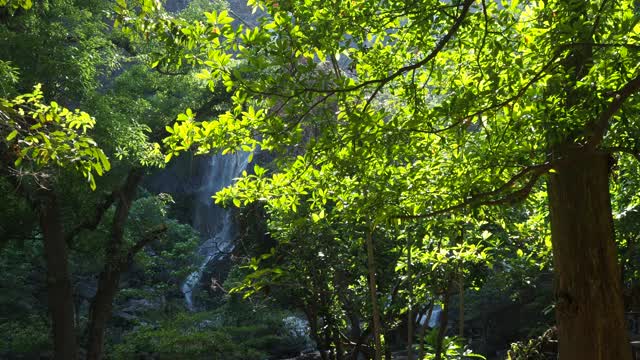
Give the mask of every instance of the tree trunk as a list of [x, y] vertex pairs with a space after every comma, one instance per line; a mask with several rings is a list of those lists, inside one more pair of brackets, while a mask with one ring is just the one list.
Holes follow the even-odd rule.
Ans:
[[556, 316], [558, 330], [560, 358], [564, 360], [631, 360], [631, 350], [625, 323], [621, 281], [615, 242], [608, 181], [609, 169], [609, 155], [588, 148], [573, 146], [561, 146], [553, 152], [555, 174], [551, 174], [548, 184], [555, 276]]
[[48, 191], [44, 191], [43, 198], [40, 206], [39, 217], [40, 225], [44, 240], [44, 249], [47, 268], [47, 285], [48, 305], [52, 320], [55, 360], [64, 360], [77, 359], [77, 342], [74, 323], [74, 303], [70, 275], [68, 267], [68, 254], [60, 216], [60, 209], [58, 205], [56, 195]]
[[372, 304], [373, 332], [375, 349], [374, 354], [374, 360], [380, 360], [383, 352], [381, 341], [381, 332], [380, 313], [377, 298], [376, 276], [375, 271], [375, 266], [372, 237], [373, 227], [371, 227], [368, 232], [366, 238], [367, 260], [369, 283], [369, 290]]
[[103, 358], [104, 336], [107, 324], [111, 317], [113, 299], [117, 293], [119, 285], [120, 275], [126, 270], [129, 261], [128, 254], [123, 247], [123, 239], [126, 222], [131, 206], [136, 194], [138, 185], [142, 179], [143, 174], [140, 169], [134, 169], [129, 172], [124, 185], [117, 194], [118, 202], [111, 227], [110, 241], [107, 247], [107, 253], [105, 261], [105, 266], [99, 277], [97, 292], [91, 303], [89, 314], [88, 337], [87, 360], [99, 360]]
[[441, 314], [439, 320], [440, 320], [438, 332], [436, 340], [435, 349], [435, 353], [434, 360], [441, 360], [442, 358], [443, 344], [446, 333], [448, 322], [448, 315], [452, 283], [450, 279], [445, 290], [442, 309]]
[[309, 324], [310, 330], [310, 335], [312, 339], [318, 347], [320, 351], [321, 359], [326, 360], [326, 354], [321, 347], [322, 342], [321, 339], [320, 331], [318, 328], [318, 318], [315, 304], [307, 303], [303, 308]]
[[423, 360], [425, 355], [425, 341], [424, 341], [426, 329], [429, 325], [430, 320], [433, 312], [434, 302], [433, 300], [429, 306], [425, 321], [420, 331], [419, 339], [420, 343], [418, 356], [418, 360]]
[[104, 342], [104, 336], [108, 321], [111, 317], [112, 303], [118, 289], [120, 275], [120, 271], [106, 270], [100, 273], [98, 284], [98, 289], [94, 298], [91, 303], [89, 314], [88, 343], [87, 354], [87, 360], [97, 360], [102, 359]]
[[407, 253], [407, 273], [408, 293], [409, 297], [408, 301], [407, 322], [407, 356], [409, 360], [413, 360], [413, 345], [414, 331], [413, 324], [414, 326], [413, 303], [413, 290], [412, 267], [412, 247], [411, 236], [408, 236]]
[[459, 337], [462, 338], [464, 337], [464, 317], [465, 313], [464, 308], [464, 295], [465, 297], [464, 288], [464, 275], [461, 269], [460, 271], [458, 283], [459, 289]]

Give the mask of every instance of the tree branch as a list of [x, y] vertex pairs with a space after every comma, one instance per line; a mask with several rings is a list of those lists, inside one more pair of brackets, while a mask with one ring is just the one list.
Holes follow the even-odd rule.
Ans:
[[335, 93], [341, 93], [354, 91], [374, 84], [378, 84], [378, 86], [374, 93], [375, 94], [385, 85], [394, 79], [408, 72], [421, 67], [425, 65], [439, 54], [461, 26], [468, 13], [471, 6], [475, 0], [465, 0], [461, 7], [463, 7], [461, 13], [449, 30], [438, 42], [433, 50], [423, 59], [411, 65], [404, 66], [388, 76], [383, 78], [369, 80], [354, 86], [346, 88], [325, 90], [308, 88], [303, 89], [308, 92]]
[[147, 245], [151, 242], [157, 239], [157, 238], [168, 230], [168, 226], [164, 223], [163, 223], [150, 230], [138, 241], [129, 249], [128, 253], [126, 258], [128, 262], [132, 261], [134, 256]]
[[78, 225], [67, 234], [65, 238], [65, 242], [70, 245], [74, 238], [84, 230], [95, 230], [100, 223], [104, 215], [114, 202], [116, 198], [115, 194], [112, 192], [106, 196], [103, 200], [97, 207], [93, 216], [93, 217], [87, 219], [82, 223]]
[[594, 148], [600, 145], [609, 126], [609, 122], [614, 115], [620, 110], [626, 100], [635, 94], [640, 90], [640, 74], [627, 83], [619, 90], [614, 95], [614, 97], [604, 111], [600, 114], [598, 118], [587, 127], [588, 133], [587, 142], [586, 146]]
[[[536, 165], [527, 167], [523, 169], [502, 185], [496, 189], [491, 191], [475, 194], [458, 204], [441, 209], [418, 215], [400, 215], [391, 217], [398, 219], [417, 219], [428, 218], [472, 206], [486, 205], [491, 206], [518, 202], [524, 200], [530, 193], [540, 177], [547, 172], [551, 167], [551, 163]], [[522, 178], [528, 174], [532, 177], [520, 188], [497, 199], [492, 199], [492, 197], [498, 195], [502, 192], [512, 187]]]

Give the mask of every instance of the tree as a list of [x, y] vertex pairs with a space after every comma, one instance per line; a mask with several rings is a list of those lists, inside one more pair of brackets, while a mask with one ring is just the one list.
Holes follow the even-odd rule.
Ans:
[[[0, 16], [7, 19], [0, 26], [0, 32], [8, 45], [0, 49], [0, 90], [0, 155], [2, 180], [10, 182], [12, 190], [19, 193], [39, 219], [39, 228], [30, 231], [42, 235], [48, 275], [47, 290], [53, 330], [55, 357], [61, 359], [76, 359], [79, 347], [73, 289], [73, 264], [70, 258], [81, 237], [110, 222], [108, 240], [103, 242], [104, 257], [96, 296], [92, 300], [86, 333], [88, 358], [103, 357], [104, 336], [121, 275], [127, 271], [140, 252], [169, 229], [181, 225], [168, 219], [145, 228], [143, 233], [132, 237], [125, 230], [144, 174], [149, 167], [163, 164], [159, 146], [153, 143], [153, 131], [160, 132], [177, 114], [176, 107], [216, 105], [219, 97], [202, 96], [206, 91], [193, 91], [193, 82], [185, 81], [185, 76], [177, 75], [170, 80], [161, 80], [161, 75], [139, 66], [125, 72], [120, 81], [132, 80], [124, 87], [116, 80], [108, 84], [101, 77], [117, 67], [124, 54], [118, 47], [118, 34], [111, 34], [107, 18], [102, 16], [113, 5], [108, 2], [57, 0], [32, 6], [30, 1], [0, 2]], [[93, 191], [99, 186], [106, 192], [92, 192], [78, 186], [78, 174], [85, 178]], [[114, 171], [97, 185], [95, 178], [111, 170], [113, 160]], [[77, 107], [92, 111], [99, 120], [80, 110], [67, 110]], [[37, 85], [33, 93], [26, 90], [35, 82], [45, 83], [44, 87]], [[127, 49], [135, 52], [138, 44], [128, 42]], [[54, 100], [45, 104], [44, 97]], [[114, 216], [107, 216], [112, 208]]]
[[[619, 150], [637, 154], [636, 121], [628, 115], [637, 107], [639, 18], [633, 1], [512, 1], [499, 6], [495, 2], [464, 0], [451, 3], [427, 0], [410, 3], [392, 1], [374, 4], [366, 1], [336, 2], [249, 1], [269, 14], [255, 29], [231, 28], [227, 13], [208, 14], [208, 23], [177, 24], [150, 16], [137, 23], [138, 28], [174, 30], [175, 45], [186, 44], [189, 51], [207, 50], [184, 58], [206, 65], [200, 76], [212, 85], [220, 82], [233, 91], [234, 109], [209, 122], [195, 123], [187, 113], [185, 121], [175, 126], [166, 142], [175, 152], [197, 145], [204, 151], [213, 147], [260, 149], [285, 153], [288, 146], [304, 146], [304, 156], [293, 159], [270, 177], [241, 181], [236, 196], [244, 204], [260, 197], [279, 207], [295, 207], [303, 190], [312, 194], [327, 191], [338, 206], [351, 206], [374, 211], [380, 218], [427, 219], [440, 214], [487, 205], [507, 206], [527, 198], [546, 177], [556, 277], [556, 310], [561, 356], [568, 359], [631, 358], [623, 314], [622, 294], [610, 202], [609, 183], [611, 160]], [[384, 209], [363, 206], [364, 193], [370, 205], [384, 199]], [[173, 52], [163, 60], [169, 61], [177, 55]]]
[[[52, 183], [48, 178], [52, 167], [74, 168], [83, 175], [95, 189], [94, 172], [100, 174], [109, 169], [110, 164], [101, 149], [97, 147], [94, 140], [85, 135], [87, 129], [92, 128], [95, 122], [87, 113], [78, 111], [72, 112], [54, 102], [49, 105], [42, 104], [42, 93], [37, 86], [33, 93], [21, 95], [12, 100], [0, 99], [0, 115], [3, 119], [2, 130], [2, 154], [3, 176], [10, 180], [21, 194], [38, 214], [44, 243], [44, 250], [47, 266], [47, 285], [49, 308], [52, 318], [56, 358], [75, 358], [77, 349], [75, 333], [72, 288], [68, 265], [68, 252], [62, 223], [58, 196], [51, 188]], [[23, 177], [22, 172], [29, 174]]]

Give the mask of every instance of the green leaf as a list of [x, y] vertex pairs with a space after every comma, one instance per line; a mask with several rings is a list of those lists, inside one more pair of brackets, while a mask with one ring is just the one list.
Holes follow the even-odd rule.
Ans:
[[18, 132], [17, 130], [13, 130], [6, 138], [7, 141], [11, 141], [13, 139], [17, 136]]

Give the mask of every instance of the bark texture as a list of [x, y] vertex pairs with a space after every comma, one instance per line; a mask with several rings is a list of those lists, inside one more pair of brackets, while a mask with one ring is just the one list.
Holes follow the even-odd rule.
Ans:
[[609, 155], [588, 148], [575, 146], [562, 146], [554, 149], [553, 156], [555, 173], [551, 174], [548, 186], [555, 274], [556, 317], [559, 336], [559, 355], [562, 360], [631, 360], [631, 350], [626, 329], [620, 273], [616, 252], [608, 179], [609, 173]]
[[134, 169], [129, 174], [122, 188], [116, 194], [118, 201], [113, 221], [111, 227], [110, 239], [107, 249], [106, 264], [99, 276], [96, 294], [90, 305], [88, 332], [87, 360], [99, 360], [103, 358], [104, 346], [104, 336], [107, 324], [111, 317], [113, 300], [118, 290], [120, 277], [127, 267], [130, 260], [129, 252], [123, 248], [123, 238], [127, 218], [139, 184], [143, 175], [142, 170]]
[[71, 360], [77, 358], [77, 343], [74, 322], [73, 296], [70, 275], [68, 267], [68, 258], [67, 247], [61, 222], [60, 211], [56, 195], [47, 190], [42, 190], [39, 215], [40, 226], [43, 234], [45, 258], [47, 267], [47, 291], [49, 311], [52, 321], [55, 360]]
[[368, 233], [366, 239], [367, 261], [369, 284], [369, 289], [372, 305], [373, 331], [375, 351], [374, 360], [381, 360], [383, 351], [381, 340], [381, 335], [382, 329], [380, 312], [378, 304], [377, 295], [376, 274], [372, 236], [373, 226]]

